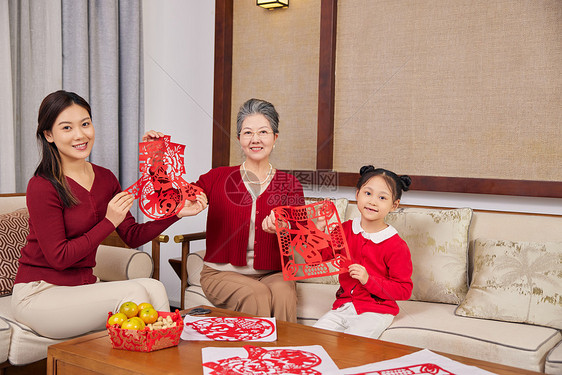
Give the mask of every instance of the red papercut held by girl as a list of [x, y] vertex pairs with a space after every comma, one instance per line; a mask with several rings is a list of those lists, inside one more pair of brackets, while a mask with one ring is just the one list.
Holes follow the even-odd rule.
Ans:
[[202, 189], [185, 181], [182, 177], [185, 172], [184, 157], [185, 145], [170, 142], [171, 137], [167, 135], [155, 140], [139, 143], [139, 169], [142, 174], [141, 179], [125, 190], [139, 199], [139, 206], [142, 212], [149, 218], [158, 220], [172, 216], [182, 209], [186, 200], [194, 201]]

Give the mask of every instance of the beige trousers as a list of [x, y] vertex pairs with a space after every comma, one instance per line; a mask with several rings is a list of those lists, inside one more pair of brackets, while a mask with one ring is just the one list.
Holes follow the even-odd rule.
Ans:
[[258, 316], [269, 317], [273, 316], [277, 319], [296, 323], [296, 306], [297, 300], [295, 281], [285, 281], [281, 272], [258, 275], [243, 275], [236, 272], [226, 271], [219, 271], [205, 265], [201, 273], [201, 286], [206, 296], [215, 306]]
[[108, 312], [116, 312], [122, 303], [132, 301], [136, 303], [149, 302], [159, 311], [169, 311], [169, 301], [164, 285], [158, 280], [145, 278], [121, 281], [103, 282], [78, 286], [59, 286], [40, 281], [25, 283], [19, 283], [14, 285], [11, 303], [12, 312], [17, 321], [26, 325], [41, 335], [56, 339], [68, 338], [84, 334], [91, 331], [103, 330], [108, 316]]

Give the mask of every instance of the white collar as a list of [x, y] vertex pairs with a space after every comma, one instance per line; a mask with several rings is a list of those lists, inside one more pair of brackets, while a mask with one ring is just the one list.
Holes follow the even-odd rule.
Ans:
[[368, 233], [362, 228], [360, 223], [361, 219], [360, 217], [357, 217], [352, 220], [352, 230], [355, 235], [361, 233], [364, 238], [378, 244], [394, 236], [397, 232], [395, 228], [390, 225], [386, 228], [378, 232], [372, 233]]

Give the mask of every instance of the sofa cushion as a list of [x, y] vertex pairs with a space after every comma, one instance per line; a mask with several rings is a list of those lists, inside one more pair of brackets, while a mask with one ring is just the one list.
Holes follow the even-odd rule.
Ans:
[[473, 211], [467, 208], [440, 210], [430, 209], [404, 208], [387, 215], [386, 222], [396, 228], [399, 234], [408, 244], [411, 254], [413, 265], [413, 290], [411, 300], [457, 304], [461, 302], [465, 296], [468, 289], [467, 282], [468, 233]]
[[43, 359], [47, 357], [47, 350], [48, 346], [54, 344], [65, 341], [66, 340], [56, 340], [39, 335], [28, 327], [16, 321], [11, 312], [11, 296], [0, 297], [0, 316], [10, 325], [12, 332], [8, 357], [9, 362], [14, 365], [25, 365]]
[[8, 355], [9, 351], [11, 334], [11, 328], [9, 324], [0, 317], [0, 364], [4, 362], [8, 359]]
[[332, 309], [332, 306], [335, 300], [336, 292], [339, 288], [339, 285], [324, 284], [304, 283], [297, 281], [296, 285], [297, 289], [297, 322], [306, 325], [313, 325], [319, 318]]
[[476, 239], [474, 246], [474, 268], [471, 286], [465, 298], [456, 311], [457, 315], [541, 325], [562, 329], [562, 305], [560, 301], [562, 288], [562, 242], [519, 242], [484, 239]]
[[128, 280], [136, 278], [151, 278], [153, 271], [153, 259], [148, 253], [133, 249], [104, 245], [99, 245], [96, 255], [96, 265], [93, 269], [93, 274], [103, 281], [109, 281]]
[[[337, 274], [335, 275], [331, 275], [325, 276], [298, 280], [300, 281], [298, 282], [309, 283], [326, 284], [339, 285], [339, 279]], [[347, 209], [348, 203], [348, 199], [344, 198], [339, 198], [337, 199], [327, 199], [334, 203], [337, 212], [339, 217], [340, 223], [343, 223], [345, 220], [345, 214]], [[306, 197], [305, 200], [305, 204], [310, 204], [318, 202], [324, 200], [323, 198], [314, 198]], [[298, 269], [297, 276], [303, 276], [302, 270]], [[296, 252], [295, 257], [297, 259], [302, 257]]]
[[549, 352], [546, 358], [545, 365], [545, 374], [562, 374], [562, 340]]
[[196, 252], [187, 254], [187, 261], [186, 265], [188, 278], [187, 281], [188, 285], [192, 286], [191, 285], [200, 287], [201, 285], [200, 276], [204, 263], [205, 250], [201, 250]]
[[544, 369], [545, 356], [562, 338], [561, 333], [556, 329], [517, 323], [513, 323], [456, 316], [454, 312], [456, 306], [447, 304], [421, 302], [416, 301], [398, 301], [400, 312], [386, 331], [381, 335], [380, 339], [393, 342], [484, 360], [540, 372]]
[[21, 254], [21, 249], [26, 243], [26, 238], [29, 232], [29, 228], [28, 223], [29, 215], [26, 207], [12, 212], [0, 215], [0, 296], [11, 294], [18, 267], [18, 260]]

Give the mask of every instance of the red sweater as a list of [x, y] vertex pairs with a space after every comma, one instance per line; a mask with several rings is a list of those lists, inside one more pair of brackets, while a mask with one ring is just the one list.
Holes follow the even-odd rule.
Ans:
[[340, 288], [336, 295], [336, 300], [333, 305], [333, 310], [348, 302], [352, 302], [358, 314], [369, 312], [397, 315], [400, 310], [395, 300], [406, 300], [410, 298], [413, 286], [411, 278], [413, 268], [409, 249], [405, 241], [396, 234], [378, 244], [363, 237], [362, 233], [354, 234], [352, 227], [353, 220], [349, 220], [343, 223], [343, 228], [353, 263], [361, 264], [366, 268], [369, 275], [368, 282], [364, 286], [357, 280], [352, 278], [347, 271], [339, 275]]
[[[207, 195], [209, 204], [208, 208], [206, 246], [205, 261], [216, 263], [229, 263], [236, 266], [246, 266], [246, 256], [248, 245], [252, 198], [242, 179], [239, 166], [233, 167], [218, 167], [201, 176], [195, 184], [203, 189]], [[261, 225], [264, 218], [268, 215], [274, 207], [290, 205], [304, 205], [302, 186], [295, 177], [281, 171], [277, 171], [266, 190], [259, 196], [256, 202], [256, 224], [254, 248], [254, 269], [259, 270], [281, 270], [281, 258], [276, 235], [264, 232]]]
[[178, 219], [175, 215], [167, 219], [140, 224], [136, 223], [132, 215], [128, 212], [125, 219], [117, 228], [105, 217], [108, 201], [121, 190], [120, 184], [112, 172], [107, 169], [92, 164], [95, 176], [90, 193], [72, 179], [67, 178], [70, 189], [79, 202], [76, 206], [69, 208], [64, 207], [53, 185], [43, 177], [32, 177], [28, 184], [26, 198], [30, 217], [29, 222], [30, 231], [25, 245], [21, 252], [15, 283], [24, 283], [43, 280], [52, 284], [64, 286], [73, 286], [93, 283], [97, 281], [92, 271], [98, 246], [114, 229], [129, 247], [135, 248], [153, 239]]

